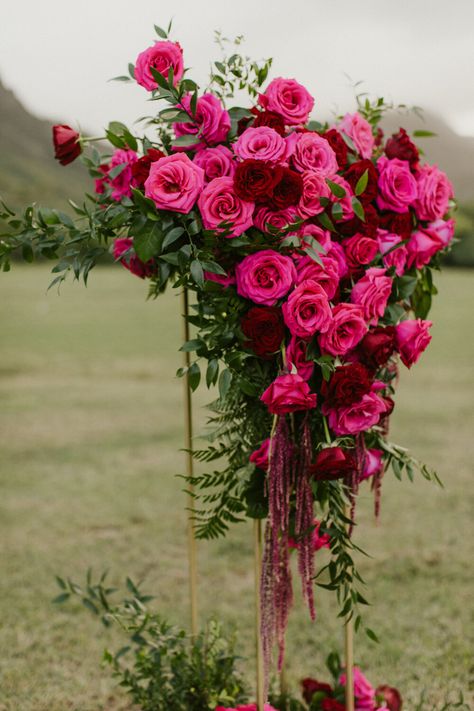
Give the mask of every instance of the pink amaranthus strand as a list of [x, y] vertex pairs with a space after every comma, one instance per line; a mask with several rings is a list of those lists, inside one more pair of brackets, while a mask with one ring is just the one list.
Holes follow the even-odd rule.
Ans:
[[296, 490], [296, 507], [295, 532], [298, 543], [298, 568], [302, 583], [303, 595], [308, 605], [311, 619], [315, 620], [315, 614], [313, 584], [314, 574], [313, 517], [313, 498], [310, 481], [310, 467], [312, 458], [311, 437], [308, 415], [306, 415], [301, 428], [300, 445]]

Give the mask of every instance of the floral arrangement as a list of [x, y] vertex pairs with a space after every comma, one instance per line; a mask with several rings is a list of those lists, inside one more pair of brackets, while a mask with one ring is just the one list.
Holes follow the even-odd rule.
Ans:
[[[278, 77], [266, 82], [272, 61], [254, 62], [236, 53], [215, 62], [209, 85], [202, 91], [184, 70], [183, 49], [158, 27], [159, 40], [142, 52], [121, 81], [137, 81], [162, 108], [143, 120], [145, 131], [139, 136], [122, 123], [111, 122], [102, 138], [86, 138], [67, 126], [54, 126], [55, 157], [65, 166], [80, 155], [96, 184], [81, 206], [71, 202], [75, 219], [59, 211], [31, 206], [21, 217], [5, 206], [0, 214], [7, 226], [0, 243], [0, 264], [8, 270], [12, 253], [57, 260], [53, 284], [60, 284], [69, 272], [85, 281], [100, 257], [109, 250], [128, 271], [149, 282], [149, 296], [158, 296], [168, 285], [195, 295], [189, 322], [195, 333], [181, 348], [193, 355], [189, 368], [177, 371], [196, 390], [203, 376], [208, 387], [217, 385], [219, 395], [211, 407], [209, 445], [193, 454], [210, 469], [191, 478], [197, 500], [196, 535], [216, 538], [244, 516], [266, 519], [261, 589], [263, 646], [267, 669], [276, 643], [282, 665], [285, 631], [293, 597], [289, 551], [296, 550], [303, 595], [314, 619], [315, 548], [329, 546], [330, 562], [318, 572], [321, 587], [337, 592], [341, 615], [364, 627], [359, 605], [366, 604], [353, 554], [358, 548], [352, 537], [357, 489], [365, 479], [371, 482], [378, 515], [383, 474], [390, 465], [398, 478], [419, 472], [429, 480], [437, 475], [387, 439], [400, 362], [411, 369], [429, 344], [431, 323], [427, 318], [435, 288], [432, 277], [454, 236], [453, 189], [445, 173], [424, 161], [420, 150], [404, 129], [386, 139], [379, 125], [388, 104], [359, 96], [357, 110], [324, 123], [311, 119], [316, 100], [297, 80]], [[229, 106], [236, 92], [247, 90], [249, 106]], [[337, 692], [331, 691], [316, 708], [337, 708]]]

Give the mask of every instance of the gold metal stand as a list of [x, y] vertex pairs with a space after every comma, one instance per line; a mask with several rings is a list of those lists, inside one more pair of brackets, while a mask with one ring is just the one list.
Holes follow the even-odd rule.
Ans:
[[254, 519], [254, 552], [255, 574], [255, 623], [256, 645], [256, 675], [257, 697], [257, 711], [264, 711], [265, 700], [264, 695], [264, 675], [263, 654], [261, 636], [261, 619], [260, 596], [260, 587], [262, 556], [262, 521], [259, 519]]
[[[345, 703], [346, 711], [354, 711], [355, 706], [354, 691], [354, 677], [353, 673], [354, 661], [354, 649], [353, 636], [354, 630], [353, 623], [353, 619], [346, 619], [344, 628], [345, 646], [345, 671], [346, 675], [345, 698]], [[345, 513], [346, 518], [350, 518], [350, 510], [349, 506], [346, 506]]]

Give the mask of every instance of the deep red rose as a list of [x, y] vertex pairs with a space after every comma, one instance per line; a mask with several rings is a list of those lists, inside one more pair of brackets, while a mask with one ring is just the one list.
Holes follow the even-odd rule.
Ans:
[[394, 409], [395, 405], [394, 401], [391, 397], [387, 396], [383, 396], [382, 398], [387, 408], [385, 414], [384, 412], [384, 417], [389, 417], [392, 413]]
[[387, 211], [382, 213], [380, 216], [380, 227], [392, 233], [398, 234], [404, 240], [409, 238], [414, 227], [413, 222], [413, 214], [409, 211], [402, 213], [396, 213]]
[[283, 137], [285, 134], [285, 127], [284, 120], [282, 116], [272, 111], [259, 111], [252, 125], [254, 127], [266, 126], [272, 128]]
[[376, 688], [376, 697], [384, 700], [386, 704], [389, 711], [401, 711], [403, 703], [402, 698], [399, 692], [396, 688], [385, 685], [382, 685]]
[[409, 162], [412, 169], [416, 167], [419, 161], [419, 151], [408, 135], [405, 129], [400, 128], [398, 133], [393, 135], [387, 142], [385, 148], [385, 153], [389, 159], [397, 158], [401, 160], [405, 160]]
[[330, 129], [321, 135], [329, 142], [332, 149], [334, 150], [339, 167], [343, 169], [347, 166], [348, 148], [341, 134], [335, 129]]
[[383, 129], [379, 126], [376, 130], [375, 137], [375, 146], [378, 147], [381, 145], [384, 137], [384, 133]]
[[386, 364], [391, 355], [394, 353], [396, 345], [396, 330], [394, 326], [387, 326], [385, 327], [377, 326], [370, 329], [358, 346], [358, 352], [362, 361], [371, 368], [375, 369]]
[[132, 164], [131, 168], [134, 186], [142, 189], [149, 174], [151, 164], [166, 155], [158, 149], [150, 148], [145, 155]]
[[370, 160], [364, 159], [354, 163], [345, 171], [344, 176], [351, 186], [354, 191], [359, 180], [366, 171], [368, 172], [368, 180], [367, 185], [363, 193], [358, 196], [359, 200], [363, 203], [371, 202], [376, 198], [378, 190], [378, 173], [376, 168]]
[[109, 184], [108, 173], [110, 168], [110, 164], [102, 164], [98, 166], [98, 170], [102, 176], [95, 178], [95, 192], [99, 195], [104, 193], [107, 185]]
[[54, 125], [52, 128], [53, 141], [55, 152], [55, 158], [59, 161], [61, 165], [67, 165], [75, 160], [82, 153], [82, 147], [79, 141], [80, 134], [69, 126], [67, 125]]
[[335, 699], [331, 698], [324, 698], [321, 703], [321, 711], [345, 711], [345, 705], [341, 703]]
[[345, 236], [351, 236], [357, 233], [361, 233], [368, 237], [375, 238], [376, 236], [379, 225], [379, 214], [375, 207], [371, 204], [365, 204], [364, 207], [365, 217], [364, 221], [361, 220], [356, 216], [350, 220], [346, 221], [338, 222], [337, 228], [340, 233]]
[[360, 363], [354, 363], [337, 367], [331, 377], [329, 382], [323, 381], [322, 392], [328, 406], [332, 408], [346, 407], [360, 401], [364, 395], [370, 392], [372, 384], [369, 373], [366, 367]]
[[242, 319], [241, 324], [242, 330], [247, 339], [244, 344], [246, 347], [252, 349], [257, 356], [268, 360], [279, 349], [284, 336], [284, 329], [282, 317], [280, 308], [274, 307], [260, 307], [256, 306], [249, 309], [247, 313]]
[[379, 252], [379, 247], [378, 242], [374, 239], [361, 234], [357, 234], [346, 239], [342, 242], [348, 266], [350, 270], [353, 274], [361, 270], [362, 267], [371, 263]]
[[237, 165], [234, 180], [234, 188], [236, 193], [241, 199], [253, 202], [260, 202], [270, 197], [277, 182], [281, 175], [281, 169], [266, 161], [252, 159], [248, 159]]
[[346, 450], [340, 447], [329, 447], [320, 451], [317, 456], [314, 464], [310, 465], [309, 470], [311, 476], [318, 480], [332, 480], [344, 477], [352, 472], [356, 469], [356, 463], [352, 455]]
[[288, 168], [281, 168], [282, 173], [278, 182], [274, 187], [270, 203], [272, 208], [276, 210], [282, 210], [298, 203], [303, 191], [303, 180], [300, 174]]
[[311, 700], [314, 694], [321, 691], [327, 694], [332, 694], [333, 692], [332, 688], [329, 684], [320, 682], [315, 679], [311, 678], [306, 678], [301, 681], [302, 690], [302, 694], [305, 701], [309, 704], [311, 703]]

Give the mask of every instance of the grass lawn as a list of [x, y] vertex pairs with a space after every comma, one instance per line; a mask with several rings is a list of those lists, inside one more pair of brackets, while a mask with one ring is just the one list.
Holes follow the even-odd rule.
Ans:
[[[180, 337], [179, 300], [173, 292], [154, 302], [145, 302], [145, 284], [118, 269], [96, 269], [88, 288], [68, 282], [58, 299], [55, 290], [45, 294], [50, 268], [17, 267], [0, 278], [0, 365], [1, 409], [0, 536], [2, 543], [0, 586], [0, 710], [5, 711], [85, 711], [127, 709], [126, 698], [100, 666], [102, 648], [120, 644], [116, 631], [105, 632], [80, 605], [53, 606], [56, 573], [82, 579], [88, 565], [98, 572], [109, 567], [111, 580], [116, 583], [128, 575], [145, 581], [145, 588], [156, 596], [156, 607], [174, 622], [188, 624], [184, 498], [180, 481], [173, 475], [183, 472], [181, 384], [175, 377]], [[436, 703], [448, 692], [468, 689], [474, 633], [470, 612], [473, 550], [472, 484], [474, 445], [472, 413], [474, 272], [449, 271], [438, 278], [440, 294], [433, 312], [433, 343], [418, 365], [402, 373], [391, 438], [411, 448], [417, 457], [436, 467], [445, 484], [445, 490], [423, 480], [399, 483], [390, 472], [384, 480], [381, 525], [373, 523], [371, 491], [362, 487], [358, 507], [357, 542], [374, 556], [359, 562], [369, 584], [367, 621], [382, 640], [378, 646], [363, 636], [356, 638], [356, 658], [373, 682], [399, 686], [410, 710], [424, 687]], [[239, 651], [246, 655], [249, 680], [253, 673], [253, 580], [251, 527], [242, 523], [224, 540], [199, 544], [201, 617], [217, 616], [239, 630]], [[342, 649], [342, 631], [330, 593], [318, 592], [318, 620], [311, 625], [299, 600], [289, 624], [288, 677], [294, 685], [302, 675], [324, 676], [323, 660], [331, 649]], [[204, 387], [195, 400], [202, 404], [209, 398]], [[204, 423], [202, 411], [195, 420]]]

